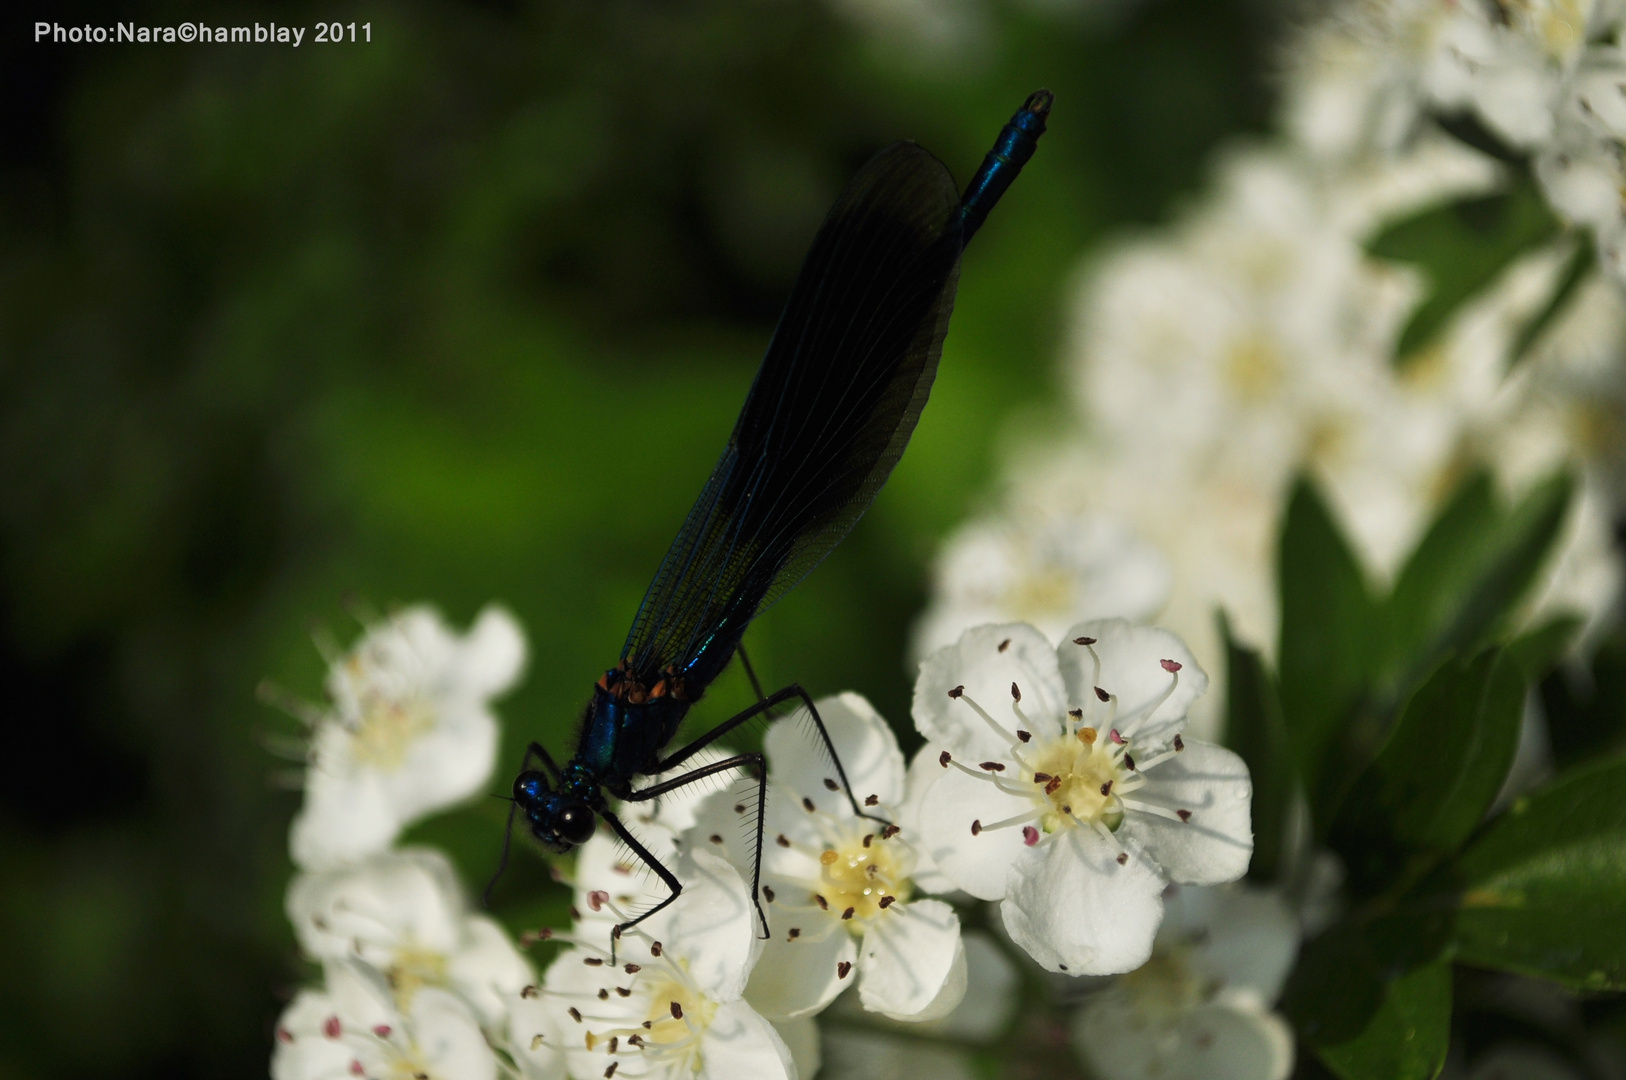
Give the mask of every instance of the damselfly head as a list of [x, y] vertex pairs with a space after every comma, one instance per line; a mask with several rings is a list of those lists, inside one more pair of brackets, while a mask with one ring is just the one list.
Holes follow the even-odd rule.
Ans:
[[552, 790], [545, 775], [539, 772], [529, 770], [519, 774], [514, 783], [514, 800], [526, 817], [535, 838], [545, 847], [557, 854], [563, 854], [591, 839], [596, 827], [596, 815], [592, 808], [579, 800]]

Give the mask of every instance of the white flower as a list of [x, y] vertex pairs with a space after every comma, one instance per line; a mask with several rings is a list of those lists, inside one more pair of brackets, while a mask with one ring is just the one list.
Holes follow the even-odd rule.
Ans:
[[300, 992], [279, 1021], [271, 1070], [272, 1080], [396, 1080], [401, 1077], [425, 1077], [431, 1080], [494, 1080], [500, 1067], [473, 1012], [460, 997], [430, 986], [415, 993], [406, 1009], [399, 1009], [383, 974], [360, 961], [330, 961], [325, 965], [326, 987]]
[[923, 1036], [941, 1036], [960, 1042], [991, 1043], [1005, 1031], [1020, 1001], [1019, 973], [1003, 947], [987, 931], [962, 931], [966, 964], [965, 996], [952, 1011], [940, 1018], [922, 1021], [898, 1021], [865, 1013], [853, 995], [838, 997], [825, 1016], [838, 1017], [846, 1026], [861, 1024], [881, 1030], [899, 1031], [915, 1038]]
[[[764, 739], [770, 775], [761, 873], [771, 934], [746, 996], [763, 1014], [776, 1018], [812, 1015], [855, 981], [864, 1008], [899, 1020], [927, 1020], [942, 1016], [959, 1004], [965, 988], [965, 960], [958, 918], [947, 902], [914, 897], [916, 857], [911, 841], [885, 822], [896, 822], [905, 794], [905, 763], [891, 729], [863, 697], [848, 692], [816, 703], [856, 798], [882, 822], [856, 816], [804, 709], [773, 723]], [[737, 788], [712, 797], [704, 804], [686, 844], [726, 851], [734, 865], [748, 875], [755, 857], [754, 799], [741, 799]]]
[[1074, 1045], [1094, 1074], [1104, 1080], [1283, 1080], [1293, 1068], [1293, 1036], [1286, 1022], [1271, 1009], [1297, 953], [1299, 927], [1280, 897], [1261, 890], [1172, 888], [1150, 962], [1093, 996], [1080, 1010], [1073, 1031]]
[[1243, 761], [1227, 749], [1181, 738], [1188, 706], [1206, 689], [1208, 679], [1179, 638], [1164, 630], [1108, 620], [1075, 625], [1057, 650], [1033, 628], [1018, 624], [976, 628], [925, 662], [915, 689], [913, 717], [944, 771], [925, 793], [920, 810], [922, 844], [945, 877], [980, 899], [1001, 900], [1001, 916], [1012, 939], [1046, 968], [1075, 975], [1122, 973], [1146, 961], [1162, 913], [1160, 895], [1168, 881], [1209, 885], [1241, 877], [1251, 856], [1251, 783]]
[[911, 653], [916, 662], [956, 640], [968, 628], [993, 622], [1023, 621], [1053, 636], [1082, 619], [1120, 617], [1141, 620], [1155, 613], [1167, 599], [1171, 572], [1163, 556], [1121, 524], [1101, 518], [1078, 515], [1013, 514], [969, 522], [946, 538], [934, 562], [930, 604], [915, 626]]
[[356, 646], [332, 665], [327, 682], [332, 704], [315, 726], [305, 784], [305, 803], [292, 825], [291, 850], [295, 864], [313, 870], [354, 860], [388, 847], [406, 824], [476, 793], [492, 773], [498, 728], [486, 702], [512, 684], [524, 663], [525, 644], [514, 618], [498, 607], [485, 608], [466, 637], [457, 637], [431, 608], [411, 607], [370, 628]]
[[790, 1050], [772, 1025], [743, 1000], [744, 987], [761, 946], [756, 937], [756, 916], [745, 882], [721, 856], [702, 850], [690, 853], [676, 870], [686, 889], [672, 906], [622, 934], [613, 965], [608, 950], [594, 942], [609, 940], [592, 925], [550, 966], [540, 994], [561, 1035], [569, 1073], [578, 1080], [600, 1080], [625, 1070], [628, 1076], [660, 1078], [700, 1077], [720, 1079], [736, 1077], [794, 1080], [796, 1074]]
[[414, 996], [426, 986], [452, 990], [469, 1003], [486, 1026], [493, 1031], [501, 1025], [509, 999], [534, 979], [530, 966], [493, 918], [469, 913], [454, 869], [441, 853], [423, 848], [379, 854], [353, 866], [299, 875], [290, 885], [286, 911], [305, 954], [320, 961], [358, 959], [384, 973], [401, 1009], [409, 1009]]

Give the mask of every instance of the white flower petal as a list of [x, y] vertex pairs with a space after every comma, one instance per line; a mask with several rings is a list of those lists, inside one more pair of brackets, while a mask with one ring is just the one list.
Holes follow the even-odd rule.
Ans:
[[1161, 893], [1167, 881], [1139, 847], [1130, 840], [1125, 864], [1117, 863], [1118, 847], [1089, 829], [1069, 828], [1053, 834], [1032, 848], [1023, 848], [1011, 870], [1009, 891], [1001, 907], [1002, 919], [1011, 939], [1046, 969], [1076, 975], [1103, 975], [1129, 971], [1147, 961], [1162, 914]]
[[452, 988], [461, 994], [475, 1010], [483, 1023], [496, 1027], [505, 1015], [505, 1002], [534, 980], [534, 974], [529, 963], [517, 949], [505, 930], [494, 920], [484, 915], [474, 915], [466, 919], [460, 944], [447, 965], [447, 976]]
[[[1014, 623], [978, 627], [964, 633], [956, 644], [938, 651], [922, 663], [914, 694], [912, 712], [917, 727], [928, 740], [942, 745], [955, 753], [978, 759], [1008, 754], [1015, 737], [1011, 709], [1013, 683], [1020, 689], [1024, 714], [1032, 718], [1034, 736], [1043, 737], [1057, 733], [1067, 703], [1053, 645], [1030, 625]], [[1009, 736], [999, 737], [972, 707], [973, 700], [1010, 732]], [[963, 696], [950, 699], [949, 690], [963, 686]]]
[[544, 1002], [540, 993], [515, 995], [508, 999], [508, 1035], [515, 1061], [520, 1065], [524, 1080], [564, 1080], [567, 1069], [563, 1048], [563, 1036], [553, 1012]]
[[279, 1020], [270, 1071], [272, 1080], [311, 1080], [344, 1075], [355, 1054], [345, 1043], [324, 1033], [323, 1026], [335, 1013], [334, 1004], [327, 993], [313, 990], [301, 990]]
[[319, 729], [314, 739], [314, 762], [307, 771], [304, 803], [292, 822], [290, 833], [290, 855], [296, 866], [311, 870], [329, 868], [358, 860], [389, 847], [403, 824], [380, 779], [369, 771], [351, 775], [348, 766], [340, 766], [336, 759], [347, 736], [338, 725], [328, 724]]
[[1186, 884], [1208, 885], [1235, 880], [1245, 873], [1252, 855], [1251, 806], [1251, 782], [1245, 762], [1232, 751], [1210, 744], [1191, 740], [1184, 750], [1146, 772], [1147, 784], [1129, 798], [1173, 811], [1189, 811], [1187, 822], [1136, 811], [1127, 814], [1121, 834], [1138, 838], [1174, 881]]
[[415, 1062], [427, 1067], [421, 1070], [429, 1075], [455, 1080], [492, 1080], [498, 1073], [498, 1062], [469, 1007], [453, 994], [433, 988], [424, 988], [414, 994], [409, 1014]]
[[[874, 794], [879, 804], [890, 807], [898, 805], [903, 799], [905, 764], [892, 730], [864, 697], [850, 692], [818, 700], [816, 707], [834, 745], [847, 778], [859, 802]], [[763, 741], [772, 779], [800, 797], [812, 799], [820, 810], [840, 818], [852, 815], [846, 794], [830, 791], [827, 782], [839, 780], [805, 706], [770, 726]]]
[[946, 902], [926, 899], [894, 906], [871, 923], [860, 950], [860, 999], [866, 1009], [900, 1021], [937, 1019], [948, 1014], [963, 1001], [967, 983], [966, 959], [957, 915]]
[[1083, 1007], [1074, 1029], [1074, 1045], [1101, 1080], [1284, 1080], [1293, 1066], [1292, 1034], [1280, 1017], [1262, 1010], [1238, 1010], [1219, 1005], [1205, 1005], [1167, 1015], [1137, 1010], [1129, 996], [1108, 990]]
[[981, 931], [966, 931], [961, 937], [966, 959], [966, 990], [960, 1004], [942, 1018], [917, 1023], [913, 1030], [925, 1034], [942, 1034], [956, 1039], [977, 1042], [991, 1041], [1004, 1031], [1018, 1003], [1017, 983], [1018, 972], [1003, 948], [997, 945], [988, 933]]
[[458, 660], [457, 673], [461, 689], [470, 694], [481, 697], [495, 696], [507, 690], [519, 677], [525, 666], [527, 650], [524, 634], [515, 618], [502, 606], [493, 604], [483, 608], [461, 645], [461, 655]]
[[802, 1080], [810, 1080], [818, 1074], [821, 1064], [820, 1034], [816, 1022], [810, 1017], [772, 1022], [773, 1026], [789, 1050], [796, 1068], [796, 1075]]
[[499, 728], [494, 717], [481, 706], [452, 707], [448, 706], [433, 729], [414, 740], [401, 768], [378, 774], [403, 824], [409, 823], [431, 812], [461, 802], [482, 790], [493, 772]]
[[[773, 939], [765, 944], [744, 994], [753, 1007], [774, 1022], [817, 1014], [854, 981], [851, 966], [845, 978], [841, 974], [841, 964], [854, 965], [858, 959], [858, 945], [836, 917], [816, 910], [789, 917], [769, 906]], [[795, 940], [787, 937], [792, 926], [802, 932]]]
[[955, 891], [958, 887], [937, 869], [927, 850], [927, 846], [922, 840], [921, 809], [926, 792], [943, 773], [939, 761], [943, 748], [929, 742], [924, 744], [910, 763], [906, 776], [906, 793], [904, 801], [898, 812], [898, 822], [906, 842], [913, 844], [916, 858], [913, 880], [917, 889], [924, 892], [940, 894]]
[[1265, 1006], [1276, 1001], [1297, 954], [1300, 937], [1300, 924], [1277, 891], [1235, 885], [1220, 887], [1180, 887], [1165, 896], [1165, 918], [1159, 934], [1175, 940], [1190, 939], [1189, 958], [1204, 979], [1232, 990], [1243, 989]]
[[1025, 813], [1034, 807], [1031, 799], [1005, 793], [989, 782], [963, 773], [951, 766], [927, 789], [920, 808], [920, 835], [913, 839], [943, 875], [957, 887], [982, 900], [996, 900], [1006, 897], [1012, 865], [1027, 851], [1020, 828], [984, 830], [973, 836], [972, 822], [993, 823]]
[[[1069, 704], [1086, 709], [1087, 724], [1110, 714], [1095, 692], [1097, 686], [1116, 697], [1116, 726], [1127, 732], [1133, 726], [1135, 740], [1154, 745], [1166, 742], [1185, 727], [1186, 712], [1207, 689], [1209, 679], [1185, 644], [1175, 633], [1155, 627], [1139, 626], [1120, 619], [1081, 622], [1069, 629], [1057, 652]], [[1079, 637], [1095, 638], [1094, 644], [1086, 648], [1073, 643]], [[1144, 720], [1135, 719], [1141, 711], [1162, 699]], [[1166, 659], [1181, 665], [1173, 675], [1162, 664]]]
[[729, 1001], [741, 997], [761, 944], [757, 916], [746, 885], [732, 865], [720, 855], [704, 850], [689, 851], [678, 873], [685, 890], [671, 906], [670, 934], [675, 947], [680, 947], [689, 967], [689, 976], [701, 990], [714, 1000]]
[[303, 951], [318, 960], [360, 958], [378, 968], [388, 968], [398, 947], [408, 941], [416, 948], [449, 955], [459, 948], [463, 907], [461, 887], [450, 864], [440, 852], [421, 848], [376, 854], [352, 866], [298, 875], [289, 887], [285, 909]]
[[703, 1080], [740, 1080], [747, 1077], [757, 1080], [797, 1080], [796, 1067], [789, 1049], [771, 1024], [742, 1001], [722, 1003], [701, 1040], [700, 1068], [697, 1076]]

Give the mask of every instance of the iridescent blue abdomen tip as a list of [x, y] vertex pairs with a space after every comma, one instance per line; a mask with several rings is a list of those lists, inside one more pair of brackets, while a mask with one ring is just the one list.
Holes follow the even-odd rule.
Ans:
[[961, 200], [962, 244], [968, 243], [1034, 152], [1039, 138], [1043, 135], [1054, 98], [1050, 91], [1042, 89], [1030, 94], [1001, 132], [981, 165], [967, 186]]

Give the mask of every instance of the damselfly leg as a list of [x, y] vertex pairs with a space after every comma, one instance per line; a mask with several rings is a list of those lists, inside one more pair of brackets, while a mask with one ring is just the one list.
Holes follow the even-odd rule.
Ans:
[[[482, 893], [482, 903], [486, 908], [490, 907], [491, 894], [497, 882], [505, 872], [510, 850], [512, 827], [519, 804], [510, 798], [510, 806], [505, 827], [499, 865]], [[538, 759], [554, 784], [558, 784], [561, 774], [559, 768], [545, 748], [539, 742], [531, 741], [522, 760], [521, 774], [529, 771], [533, 757]]]
[[839, 780], [826, 780], [827, 787], [834, 783], [845, 793], [855, 815], [888, 826], [891, 822], [865, 810], [852, 790], [835, 747], [811, 697], [799, 684], [792, 684], [771, 695], [765, 697], [735, 716], [722, 722], [653, 766], [650, 772], [659, 774], [677, 766], [714, 741], [736, 728], [786, 702], [798, 698], [806, 708]]
[[[765, 819], [763, 811], [765, 805], [767, 774], [764, 756], [761, 752], [749, 752], [736, 755], [700, 766], [680, 776], [632, 793], [626, 797], [625, 802], [647, 801], [692, 783], [738, 768], [754, 771], [757, 787], [757, 807], [752, 885], [752, 901], [761, 923], [764, 939], [769, 935], [768, 923], [759, 898], [761, 857]], [[667, 898], [636, 917], [615, 927], [612, 937], [617, 940], [625, 930], [652, 916], [676, 900], [683, 889], [678, 880], [645, 849], [633, 840], [627, 830], [610, 814], [605, 813], [612, 827], [637, 855], [658, 874], [672, 891]]]

